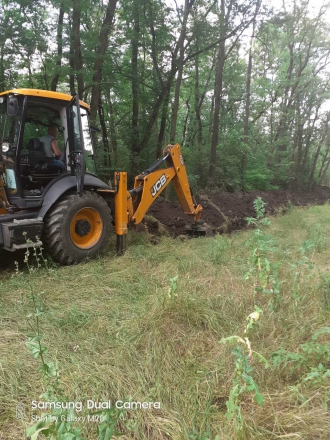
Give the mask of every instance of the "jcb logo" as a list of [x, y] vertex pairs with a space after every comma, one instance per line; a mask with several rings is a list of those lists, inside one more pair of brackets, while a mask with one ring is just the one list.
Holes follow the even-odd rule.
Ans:
[[151, 189], [151, 193], [152, 197], [156, 197], [155, 196], [161, 189], [166, 183], [166, 178], [164, 173], [156, 182]]

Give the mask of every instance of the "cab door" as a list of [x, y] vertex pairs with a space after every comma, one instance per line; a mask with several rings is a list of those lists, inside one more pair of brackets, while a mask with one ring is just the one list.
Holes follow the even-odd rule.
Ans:
[[68, 159], [68, 164], [71, 171], [71, 175], [76, 176], [77, 193], [81, 195], [83, 190], [85, 170], [84, 143], [79, 98], [77, 94], [76, 96], [72, 98], [68, 105], [67, 111], [68, 121], [69, 152]]

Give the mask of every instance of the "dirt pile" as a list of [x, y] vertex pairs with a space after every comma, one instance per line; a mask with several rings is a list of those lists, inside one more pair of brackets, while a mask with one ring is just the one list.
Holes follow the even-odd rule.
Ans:
[[[232, 193], [202, 194], [196, 197], [197, 202], [203, 206], [202, 219], [216, 232], [224, 233], [244, 228], [247, 224], [246, 217], [253, 217], [255, 214], [253, 207], [253, 202], [257, 197], [261, 197], [266, 204], [266, 214], [273, 214], [280, 211], [283, 212], [291, 205], [297, 206], [316, 205], [321, 205], [330, 200], [330, 187], [317, 186], [313, 190], [295, 191], [286, 190], [254, 191]], [[149, 209], [148, 214], [156, 218], [165, 228], [171, 236], [175, 237], [185, 233], [185, 225], [189, 223], [189, 216], [183, 214], [181, 206], [177, 203], [171, 203], [160, 196]], [[154, 224], [150, 231], [147, 223], [146, 225], [150, 233], [158, 235]]]

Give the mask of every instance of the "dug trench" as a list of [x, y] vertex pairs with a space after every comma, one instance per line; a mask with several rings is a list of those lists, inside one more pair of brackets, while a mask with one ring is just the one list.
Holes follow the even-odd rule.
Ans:
[[[322, 205], [330, 200], [330, 188], [323, 186], [316, 186], [314, 189], [298, 191], [284, 190], [253, 191], [230, 193], [202, 193], [195, 197], [197, 202], [203, 207], [202, 218], [206, 225], [215, 233], [228, 233], [246, 228], [247, 224], [246, 218], [255, 216], [253, 201], [259, 197], [265, 202], [266, 214], [270, 215], [283, 214], [289, 209], [294, 206]], [[175, 238], [184, 235], [186, 231], [186, 226], [190, 221], [189, 216], [184, 214], [180, 205], [178, 202], [169, 202], [160, 196], [153, 204], [148, 211], [146, 216], [141, 225], [136, 227], [140, 231], [144, 230], [151, 234], [151, 238], [156, 242], [158, 237], [166, 233]]]

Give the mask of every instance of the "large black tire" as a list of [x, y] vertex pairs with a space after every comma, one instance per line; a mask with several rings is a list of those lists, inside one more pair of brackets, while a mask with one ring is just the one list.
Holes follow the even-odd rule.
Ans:
[[44, 220], [43, 240], [45, 247], [55, 261], [65, 265], [70, 265], [95, 256], [106, 246], [112, 229], [110, 209], [104, 199], [96, 193], [87, 191], [83, 191], [82, 196], [75, 194], [69, 194], [62, 197], [55, 204], [48, 212]]

